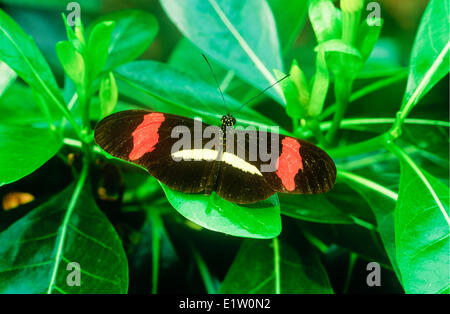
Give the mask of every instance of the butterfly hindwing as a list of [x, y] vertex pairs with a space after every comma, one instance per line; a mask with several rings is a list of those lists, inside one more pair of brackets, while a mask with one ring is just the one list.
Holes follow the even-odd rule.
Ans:
[[[245, 131], [246, 136], [241, 135], [243, 131], [235, 130], [233, 143], [235, 152], [260, 171], [266, 183], [274, 192], [310, 194], [317, 193], [324, 193], [331, 189], [334, 184], [336, 177], [336, 169], [334, 163], [327, 153], [318, 147], [306, 141], [279, 134], [267, 132]], [[250, 154], [252, 142], [258, 144], [257, 156]], [[262, 154], [266, 153], [266, 160], [264, 160]], [[264, 185], [260, 185], [262, 189], [266, 189]], [[241, 154], [237, 149], [241, 147]], [[246, 152], [242, 156], [242, 150]]]

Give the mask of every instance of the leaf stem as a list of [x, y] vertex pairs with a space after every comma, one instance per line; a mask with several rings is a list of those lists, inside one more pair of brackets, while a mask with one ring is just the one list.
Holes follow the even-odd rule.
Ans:
[[374, 151], [380, 149], [384, 147], [385, 135], [384, 134], [377, 136], [368, 140], [351, 145], [340, 147], [335, 148], [329, 150], [330, 155], [334, 158], [342, 158], [346, 157], [365, 153]]
[[351, 79], [342, 76], [336, 78], [334, 87], [336, 100], [336, 110], [332, 122], [331, 126], [327, 133], [326, 138], [329, 145], [333, 142], [338, 130], [340, 126], [341, 121], [344, 117], [349, 103], [349, 99], [352, 88], [353, 82]]
[[84, 162], [82, 170], [79, 178], [74, 189], [74, 191], [68, 205], [61, 228], [60, 235], [58, 239], [56, 253], [54, 261], [54, 266], [52, 272], [52, 276], [47, 290], [47, 294], [51, 294], [52, 291], [55, 286], [56, 282], [56, 278], [61, 260], [62, 258], [64, 242], [66, 237], [67, 228], [73, 212], [75, 208], [76, 204], [84, 186], [87, 178], [89, 166], [89, 162]]
[[398, 194], [382, 186], [377, 183], [360, 176], [350, 172], [345, 171], [341, 169], [338, 169], [338, 176], [345, 179], [349, 180], [360, 185], [362, 185], [371, 189], [381, 194], [394, 200], [395, 202], [398, 198]]
[[[356, 91], [351, 94], [349, 98], [349, 102], [351, 103], [365, 96], [385, 87], [397, 82], [401, 81], [407, 77], [408, 73], [406, 70], [401, 72], [397, 74], [387, 78], [379, 80], [371, 84], [367, 85]], [[326, 108], [318, 119], [323, 120], [330, 115], [336, 110], [336, 103]]]
[[397, 113], [396, 120], [390, 133], [392, 140], [398, 138], [401, 134], [401, 128], [404, 121], [412, 109], [417, 103], [422, 95], [425, 89], [433, 76], [443, 61], [449, 51], [450, 47], [450, 41], [449, 41], [433, 63], [413, 93], [410, 98], [407, 102]]
[[[395, 122], [395, 118], [351, 118], [349, 119], [343, 119], [341, 122], [341, 127], [344, 128], [350, 126], [366, 125], [387, 124], [391, 124]], [[405, 119], [404, 124], [428, 125], [439, 126], [450, 128], [450, 122], [437, 120], [425, 119]], [[320, 123], [320, 127], [322, 130], [326, 130], [330, 129], [331, 125], [330, 121]]]

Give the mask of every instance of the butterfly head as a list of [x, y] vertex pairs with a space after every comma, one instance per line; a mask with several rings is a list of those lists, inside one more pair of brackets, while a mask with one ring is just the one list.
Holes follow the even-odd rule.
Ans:
[[225, 132], [227, 127], [231, 126], [232, 127], [236, 124], [236, 120], [229, 112], [228, 114], [223, 116], [222, 115], [221, 124], [222, 122], [221, 129]]

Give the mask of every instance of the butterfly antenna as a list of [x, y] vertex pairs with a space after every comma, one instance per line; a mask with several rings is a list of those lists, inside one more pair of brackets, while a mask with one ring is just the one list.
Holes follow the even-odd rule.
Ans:
[[202, 53], [202, 55], [206, 62], [208, 66], [215, 81], [217, 87], [219, 91], [223, 101], [225, 107], [227, 106], [225, 100], [224, 96], [220, 88], [220, 86], [216, 77], [213, 70], [212, 66], [206, 56]]
[[291, 75], [289, 74], [286, 75], [259, 93], [251, 98], [242, 105], [241, 106], [236, 113], [237, 113], [245, 106], [249, 103], [251, 102], [258, 97], [263, 94], [268, 90], [285, 79]]

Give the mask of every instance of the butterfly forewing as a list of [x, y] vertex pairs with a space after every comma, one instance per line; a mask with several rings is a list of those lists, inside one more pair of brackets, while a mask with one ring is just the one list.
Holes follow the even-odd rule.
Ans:
[[[206, 162], [202, 160], [185, 160], [175, 161], [172, 155], [172, 147], [179, 139], [173, 129], [182, 125], [187, 130], [194, 130], [194, 120], [175, 115], [141, 110], [128, 110], [111, 115], [100, 121], [95, 130], [95, 141], [100, 147], [111, 155], [144, 167], [153, 176], [171, 188], [187, 193], [203, 192], [207, 186], [208, 180], [212, 175], [214, 162]], [[194, 138], [192, 137], [191, 141], [192, 147]], [[203, 124], [203, 128], [207, 126]]]

